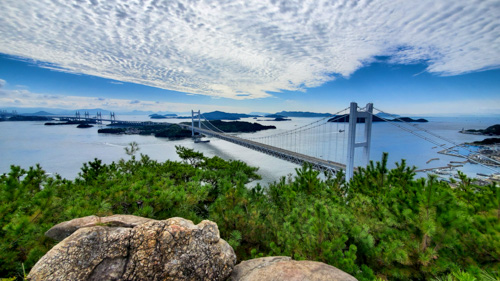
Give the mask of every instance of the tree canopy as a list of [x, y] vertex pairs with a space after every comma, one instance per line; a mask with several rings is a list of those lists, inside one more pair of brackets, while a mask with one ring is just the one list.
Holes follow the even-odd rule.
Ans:
[[217, 223], [222, 237], [234, 248], [239, 260], [272, 255], [286, 255], [298, 260], [306, 259], [325, 262], [351, 274], [360, 280], [431, 280], [436, 277], [451, 280], [480, 280], [485, 273], [498, 278], [500, 254], [500, 192], [497, 185], [477, 186], [464, 175], [452, 185], [432, 177], [415, 179], [415, 167], [408, 167], [404, 160], [391, 170], [387, 169], [387, 155], [383, 156], [381, 161], [359, 169], [350, 182], [345, 181], [342, 172], [333, 175], [322, 175], [308, 166], [296, 169], [296, 173], [264, 187], [259, 184], [249, 188], [248, 183], [260, 178], [256, 168], [239, 161], [228, 161], [216, 156], [208, 157], [191, 149], [176, 147], [182, 161], [157, 162], [144, 155], [136, 156], [138, 148], [135, 143], [127, 149], [128, 158], [107, 165], [98, 159], [84, 164], [74, 181], [47, 175], [39, 165], [26, 169], [12, 165], [10, 172], [0, 176], [0, 277], [23, 277], [23, 268], [27, 271], [56, 243], [43, 235], [48, 229], [59, 222], [90, 215], [131, 214], [156, 219], [166, 219], [177, 215], [197, 222], [207, 218]]

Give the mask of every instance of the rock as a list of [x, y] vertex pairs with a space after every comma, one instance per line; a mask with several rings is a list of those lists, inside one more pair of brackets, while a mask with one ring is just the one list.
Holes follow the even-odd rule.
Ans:
[[130, 215], [114, 215], [106, 217], [90, 216], [74, 219], [69, 221], [60, 223], [54, 226], [45, 233], [46, 236], [56, 240], [60, 241], [64, 239], [80, 228], [89, 227], [100, 225], [107, 226], [119, 226], [132, 228], [146, 222], [151, 221], [151, 219]]
[[57, 231], [47, 233], [60, 233], [65, 234], [76, 228], [77, 230], [58, 244], [39, 260], [28, 275], [28, 279], [33, 281], [40, 280], [225, 280], [231, 273], [236, 261], [236, 257], [233, 250], [226, 241], [220, 238], [217, 225], [210, 221], [203, 221], [197, 225], [188, 220], [181, 218], [176, 218], [160, 221], [130, 216], [115, 216], [104, 218], [99, 218], [94, 216], [79, 219], [56, 225]]
[[357, 279], [350, 275], [334, 267], [321, 262], [307, 261], [295, 261], [288, 257], [281, 257], [268, 257], [260, 258], [244, 261], [236, 265], [229, 279], [231, 281], [300, 281], [304, 280], [313, 281], [357, 281]]

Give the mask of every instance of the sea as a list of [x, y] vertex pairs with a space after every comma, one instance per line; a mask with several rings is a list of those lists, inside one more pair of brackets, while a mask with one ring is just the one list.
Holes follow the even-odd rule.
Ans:
[[[58, 174], [67, 179], [77, 178], [83, 164], [97, 158], [106, 163], [110, 163], [129, 158], [124, 149], [133, 141], [139, 144], [139, 152], [159, 161], [180, 160], [176, 153], [176, 146], [182, 146], [202, 152], [207, 156], [218, 156], [227, 160], [241, 160], [252, 166], [258, 167], [262, 179], [253, 183], [267, 184], [278, 180], [282, 177], [293, 176], [299, 166], [216, 138], [207, 138], [210, 142], [195, 143], [190, 139], [170, 140], [153, 136], [98, 134], [97, 130], [107, 125], [96, 125], [92, 128], [80, 129], [75, 125], [45, 126], [43, 121], [27, 121], [11, 122], [0, 122], [0, 174], [9, 173], [11, 165], [18, 165], [25, 169], [38, 164], [50, 175]], [[406, 164], [422, 169], [445, 167], [452, 161], [462, 161], [466, 159], [437, 153], [443, 149], [442, 143], [448, 147], [460, 143], [482, 140], [485, 136], [463, 134], [458, 131], [465, 129], [483, 129], [495, 124], [500, 124], [500, 118], [484, 117], [428, 117], [429, 123], [419, 123], [411, 133], [389, 123], [373, 123], [370, 156], [370, 160], [379, 161], [385, 151], [389, 154], [389, 167], [393, 168], [402, 159], [406, 159]], [[293, 118], [289, 121], [275, 121], [249, 118], [245, 118], [240, 121], [257, 122], [264, 125], [274, 125], [277, 129], [261, 131], [254, 133], [241, 133], [236, 135], [243, 138], [250, 138], [270, 144], [289, 146], [291, 150], [338, 162], [345, 162], [346, 150], [345, 123], [335, 123], [309, 131], [309, 137], [285, 133], [319, 120], [319, 118]], [[480, 165], [467, 163], [457, 168], [471, 177], [478, 177], [477, 173], [488, 174], [500, 172], [500, 168], [485, 167]], [[151, 121], [148, 116], [136, 115], [116, 116], [119, 120], [142, 121]], [[355, 165], [364, 165], [363, 151], [359, 147], [356, 151]], [[154, 122], [169, 122], [174, 123], [190, 121], [185, 119], [161, 119]], [[362, 139], [364, 124], [358, 124], [357, 134], [358, 140]], [[282, 133], [285, 137], [276, 141], [269, 136]], [[432, 132], [432, 137], [425, 139], [427, 132]], [[427, 176], [424, 172], [418, 176]], [[445, 178], [452, 175], [440, 175]]]

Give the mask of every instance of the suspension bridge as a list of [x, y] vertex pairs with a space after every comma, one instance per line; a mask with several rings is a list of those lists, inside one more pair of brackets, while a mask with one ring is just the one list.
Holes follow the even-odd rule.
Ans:
[[[273, 134], [237, 134], [225, 132], [213, 124], [198, 111], [192, 111], [191, 125], [179, 124], [185, 129], [191, 130], [193, 139], [199, 139], [203, 135], [213, 137], [239, 145], [280, 159], [301, 165], [307, 163], [317, 170], [334, 173], [340, 170], [345, 171], [347, 180], [351, 178], [356, 169], [355, 162], [356, 157], [358, 166], [366, 166], [369, 162], [373, 117], [375, 116], [373, 104], [369, 103], [363, 109], [353, 101], [350, 106], [330, 115], [299, 127]], [[401, 119], [395, 115], [376, 109], [381, 115], [377, 115], [378, 118], [415, 136], [442, 148], [458, 147], [460, 144], [421, 127]], [[500, 161], [484, 155], [482, 157], [495, 164], [500, 166]], [[475, 162], [495, 172], [500, 171], [477, 161]], [[472, 153], [478, 153], [465, 147], [461, 148]]]
[[[477, 151], [473, 151], [447, 138], [443, 137], [416, 124], [410, 123], [384, 111], [377, 109], [370, 103], [361, 108], [353, 101], [350, 106], [330, 115], [306, 124], [275, 133], [269, 134], [268, 130], [253, 134], [227, 133], [213, 124], [199, 111], [192, 111], [191, 124], [176, 124], [187, 130], [191, 130], [193, 139], [198, 142], [202, 136], [214, 137], [229, 142], [293, 163], [301, 165], [306, 163], [318, 170], [334, 174], [340, 170], [345, 171], [347, 180], [351, 178], [356, 169], [355, 158], [358, 166], [365, 166], [369, 163], [372, 131], [372, 124], [374, 116], [415, 136], [445, 150], [457, 147], [477, 155]], [[104, 119], [99, 112], [94, 118], [87, 113], [83, 116], [78, 113], [72, 117], [64, 117], [70, 120], [81, 120], [99, 123], [104, 121], [120, 125], [164, 125], [173, 123], [159, 122], [125, 121], [117, 120], [113, 112], [108, 119]], [[480, 158], [495, 166], [500, 167], [500, 161], [486, 155], [480, 155]], [[494, 172], [499, 173], [498, 169], [469, 157], [465, 157], [470, 161], [486, 167]], [[374, 115], [374, 109], [383, 114], [384, 115]], [[455, 165], [447, 165], [448, 168]]]

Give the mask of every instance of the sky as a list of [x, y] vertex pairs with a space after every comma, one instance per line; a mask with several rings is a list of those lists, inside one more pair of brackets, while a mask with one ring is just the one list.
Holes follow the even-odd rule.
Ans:
[[431, 0], [408, 1], [404, 0], [338, 1], [215, 0], [211, 1], [145, 0], [77, 0], [73, 1], [39, 0], [1, 0], [0, 5], [0, 108], [102, 108], [119, 112], [136, 110], [153, 111], [188, 112], [192, 109], [206, 111], [218, 110], [241, 113], [291, 111], [335, 112], [346, 107], [353, 101], [361, 105], [373, 101], [375, 107], [396, 114], [445, 115], [500, 115], [500, 2], [496, 0]]

